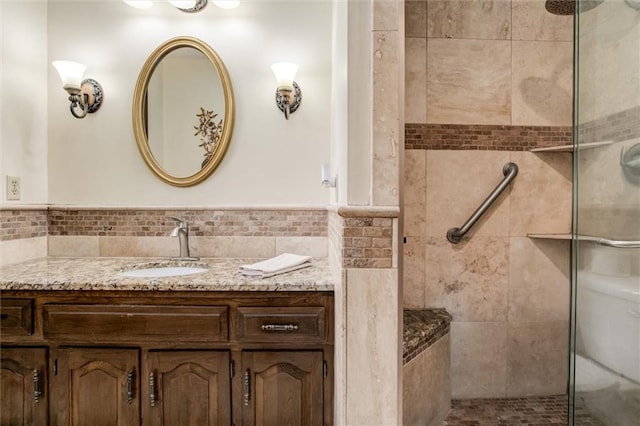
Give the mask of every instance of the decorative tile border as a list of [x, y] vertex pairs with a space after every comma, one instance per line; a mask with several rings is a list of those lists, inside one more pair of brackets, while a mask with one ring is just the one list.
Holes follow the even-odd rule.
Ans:
[[434, 150], [490, 150], [513, 151], [527, 151], [534, 148], [572, 144], [572, 128], [568, 126], [521, 126], [487, 125], [437, 124], [426, 124], [406, 123], [405, 128], [405, 149]]
[[393, 255], [394, 221], [398, 217], [399, 209], [384, 207], [339, 207], [336, 211], [331, 213], [328, 225], [330, 243], [339, 254], [342, 268], [393, 268]]
[[221, 236], [310, 236], [327, 237], [327, 210], [321, 210], [275, 210], [215, 211], [213, 216], [214, 228], [214, 235]]
[[47, 210], [0, 210], [0, 241], [23, 239], [42, 237], [47, 235]]
[[191, 236], [235, 236], [280, 237], [293, 236], [327, 237], [327, 211], [323, 209], [298, 209], [284, 210], [266, 209], [262, 210], [242, 209], [215, 210], [195, 209], [191, 210], [137, 209], [71, 209], [51, 208], [40, 210], [19, 209], [11, 210], [0, 210], [1, 227], [0, 232], [0, 240], [20, 239], [51, 235], [56, 236], [127, 236], [139, 237], [168, 236], [175, 225], [172, 216], [183, 218], [188, 221]]
[[343, 227], [343, 266], [347, 268], [392, 268], [393, 244], [393, 219], [389, 218], [353, 217], [351, 218], [344, 218]]
[[[573, 143], [571, 126], [521, 126], [487, 125], [439, 124], [406, 123], [405, 128], [405, 149], [436, 150], [490, 150], [525, 151], [536, 148], [564, 145], [569, 145]], [[578, 126], [580, 141], [584, 143], [603, 141], [622, 141], [640, 137], [640, 105], [598, 119], [583, 123]]]
[[584, 143], [604, 141], [609, 141], [618, 142], [640, 137], [640, 105], [608, 116], [580, 124], [578, 127], [579, 142]]

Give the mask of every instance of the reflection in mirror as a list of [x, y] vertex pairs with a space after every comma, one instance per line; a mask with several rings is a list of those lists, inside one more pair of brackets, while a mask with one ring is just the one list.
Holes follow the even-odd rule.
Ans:
[[143, 157], [151, 169], [163, 180], [177, 186], [189, 186], [202, 181], [217, 167], [228, 146], [233, 123], [233, 99], [229, 78], [223, 64], [211, 48], [197, 39], [184, 37], [170, 40], [154, 51], [141, 71], [134, 96], [133, 117], [137, 144]]
[[150, 79], [147, 91], [147, 132], [149, 146], [156, 160], [162, 168], [172, 175], [181, 177], [190, 176], [206, 165], [209, 160], [221, 133], [224, 114], [224, 98], [221, 81], [211, 63], [203, 53], [189, 46], [175, 50], [166, 55], [156, 66]]

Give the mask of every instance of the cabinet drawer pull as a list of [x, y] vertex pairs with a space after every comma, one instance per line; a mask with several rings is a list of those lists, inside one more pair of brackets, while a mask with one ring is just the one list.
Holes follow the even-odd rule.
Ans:
[[0, 320], [7, 320], [9, 317], [9, 315], [5, 313], [1, 313], [3, 314], [0, 314]]
[[264, 331], [273, 331], [286, 332], [297, 331], [299, 327], [297, 326], [299, 325], [291, 324], [265, 324], [260, 327]]
[[149, 377], [149, 402], [151, 407], [155, 407], [156, 405], [156, 383], [155, 376], [154, 372], [150, 372]]
[[135, 378], [135, 374], [134, 370], [130, 370], [127, 374], [127, 384], [126, 388], [127, 398], [127, 402], [128, 404], [132, 404], [135, 397], [134, 392], [135, 392], [134, 387]]
[[39, 403], [42, 395], [41, 375], [39, 371], [34, 369], [33, 372], [33, 402], [35, 403]]
[[250, 401], [251, 397], [251, 390], [250, 379], [251, 373], [249, 369], [247, 369], [244, 374], [243, 384], [244, 386], [244, 405], [245, 407], [249, 406]]

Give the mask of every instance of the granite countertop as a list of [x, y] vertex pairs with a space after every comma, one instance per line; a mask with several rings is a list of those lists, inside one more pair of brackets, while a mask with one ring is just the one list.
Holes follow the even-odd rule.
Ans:
[[449, 331], [450, 324], [452, 317], [444, 308], [428, 308], [426, 309], [404, 309], [403, 314], [403, 364], [414, 358]]
[[[0, 290], [74, 290], [149, 291], [334, 291], [334, 281], [326, 259], [312, 260], [312, 266], [295, 271], [267, 278], [249, 277], [240, 274], [238, 270], [240, 265], [253, 263], [263, 259], [202, 259], [198, 261], [173, 261], [168, 259], [150, 258], [43, 258], [0, 268]], [[119, 272], [135, 269], [143, 269], [156, 266], [195, 266], [210, 269], [205, 272], [196, 274], [157, 278], [133, 278], [118, 276]]]

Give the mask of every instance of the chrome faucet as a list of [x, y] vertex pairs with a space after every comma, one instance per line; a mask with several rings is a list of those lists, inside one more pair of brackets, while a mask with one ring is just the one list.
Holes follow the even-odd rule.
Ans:
[[188, 235], [189, 229], [187, 221], [183, 219], [175, 217], [170, 217], [176, 221], [177, 226], [173, 229], [170, 235], [172, 237], [178, 237], [179, 242], [180, 252], [179, 257], [172, 258], [172, 260], [190, 260], [194, 261], [200, 259], [197, 257], [191, 257], [189, 248]]

